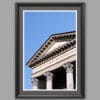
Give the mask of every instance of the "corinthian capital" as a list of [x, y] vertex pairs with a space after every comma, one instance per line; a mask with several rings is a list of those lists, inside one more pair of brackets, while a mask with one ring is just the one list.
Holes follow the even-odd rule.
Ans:
[[33, 78], [31, 78], [33, 86], [34, 84], [37, 85], [38, 84], [38, 80], [39, 79], [35, 78], [31, 77]]
[[53, 78], [53, 73], [49, 72], [45, 72], [47, 73], [44, 73], [44, 76], [48, 77], [46, 78], [52, 80]]
[[72, 64], [69, 62], [63, 65], [63, 66], [66, 70], [66, 72], [73, 72], [73, 66], [74, 68], [73, 64]]

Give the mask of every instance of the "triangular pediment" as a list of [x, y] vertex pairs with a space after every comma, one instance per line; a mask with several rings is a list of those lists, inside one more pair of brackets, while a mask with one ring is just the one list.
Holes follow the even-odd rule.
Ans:
[[56, 42], [49, 48], [48, 49], [45, 53], [45, 55], [51, 52], [52, 52], [58, 48], [59, 48], [65, 44], [69, 42], [68, 41], [64, 41], [62, 42]]
[[62, 47], [71, 41], [75, 39], [76, 35], [75, 32], [76, 34], [75, 30], [74, 32], [67, 32], [58, 34], [54, 34], [49, 37], [50, 38], [46, 40], [46, 41], [40, 48], [32, 57], [27, 63], [29, 67], [32, 67], [35, 62], [36, 64], [36, 60], [37, 61], [43, 56], [45, 56], [54, 51], [60, 48], [61, 47]]

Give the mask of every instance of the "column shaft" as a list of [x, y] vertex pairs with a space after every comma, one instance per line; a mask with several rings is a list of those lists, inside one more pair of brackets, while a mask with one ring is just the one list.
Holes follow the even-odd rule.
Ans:
[[32, 82], [33, 90], [38, 90], [38, 79], [36, 78], [32, 78]]
[[68, 90], [72, 89], [70, 90], [74, 89], [73, 78], [73, 73], [66, 73], [67, 79], [67, 83], [66, 81], [67, 84], [66, 85]]
[[66, 72], [66, 89], [69, 90], [73, 90], [74, 89], [74, 85], [73, 74], [73, 65], [70, 63], [66, 63], [68, 64], [64, 64], [63, 67], [65, 68]]
[[52, 86], [53, 74], [51, 72], [47, 72], [43, 75], [46, 76], [46, 89], [48, 90], [52, 90]]
[[52, 88], [52, 80], [48, 79], [47, 80], [46, 86], [47, 90], [53, 89]]

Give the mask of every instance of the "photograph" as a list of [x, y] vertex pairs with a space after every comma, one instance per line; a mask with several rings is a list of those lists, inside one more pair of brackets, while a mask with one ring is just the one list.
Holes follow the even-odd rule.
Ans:
[[[24, 39], [25, 43], [24, 48], [24, 66], [24, 85], [23, 89], [30, 89], [34, 90], [43, 89], [49, 90], [58, 89], [75, 90], [76, 88], [75, 83], [76, 85], [76, 69], [75, 71], [77, 55], [76, 44], [76, 25], [77, 23], [76, 22], [77, 12], [68, 10], [69, 11], [55, 11], [46, 10], [42, 11], [37, 11], [31, 10], [33, 11], [24, 11], [24, 30], [25, 34]], [[30, 80], [31, 78], [31, 82]]]
[[84, 97], [84, 56], [84, 10], [84, 3], [75, 3], [57, 4], [53, 3], [49, 4], [43, 3], [45, 4], [41, 4], [35, 3], [37, 4], [27, 3], [17, 3], [15, 9], [16, 22], [15, 23], [16, 34], [15, 41], [16, 42], [15, 46], [16, 50], [15, 49], [16, 54], [15, 61], [16, 62], [15, 67], [16, 65], [15, 72], [15, 93], [16, 97], [70, 97]]

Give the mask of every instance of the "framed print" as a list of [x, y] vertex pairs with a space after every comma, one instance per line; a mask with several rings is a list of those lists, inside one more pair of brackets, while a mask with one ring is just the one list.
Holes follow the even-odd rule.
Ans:
[[15, 27], [16, 31], [15, 36], [15, 94], [16, 98], [83, 98], [85, 95], [85, 82], [84, 73], [85, 65], [84, 56], [85, 48], [84, 50], [85, 22], [85, 4], [83, 3], [16, 3], [15, 6]]

